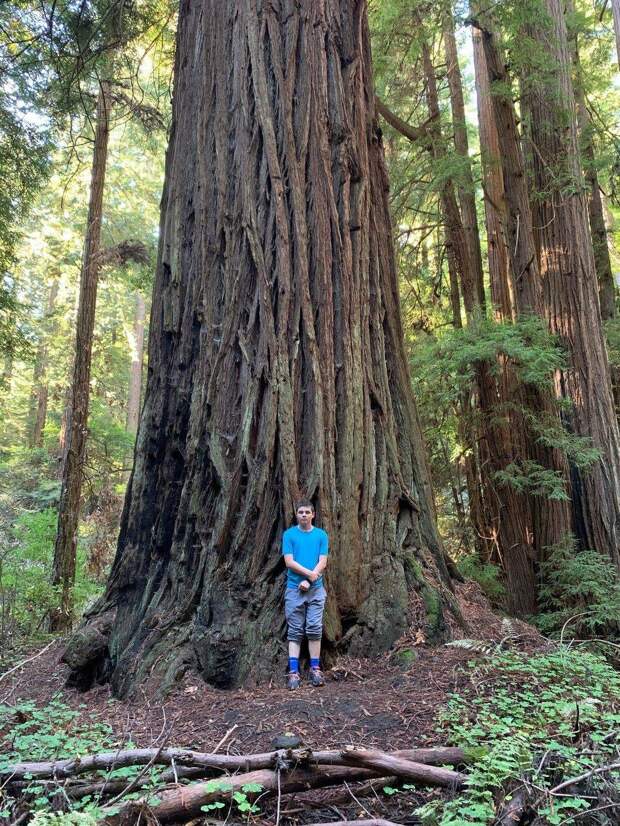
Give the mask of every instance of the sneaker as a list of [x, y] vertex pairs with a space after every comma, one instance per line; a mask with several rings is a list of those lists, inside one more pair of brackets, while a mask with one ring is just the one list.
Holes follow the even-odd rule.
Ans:
[[312, 686], [316, 687], [320, 687], [325, 685], [325, 681], [322, 673], [319, 668], [311, 668], [309, 672], [310, 679]]
[[300, 676], [298, 672], [289, 672], [287, 682], [287, 687], [292, 690], [296, 689], [300, 687]]

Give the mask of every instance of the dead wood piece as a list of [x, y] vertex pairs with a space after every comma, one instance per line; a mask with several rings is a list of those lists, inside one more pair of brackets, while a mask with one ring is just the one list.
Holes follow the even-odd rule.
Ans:
[[466, 778], [464, 774], [446, 769], [431, 766], [416, 762], [404, 757], [372, 750], [352, 749], [347, 749], [342, 752], [343, 758], [348, 765], [352, 764], [382, 773], [394, 775], [431, 785], [457, 789], [462, 787]]
[[24, 762], [12, 764], [0, 770], [0, 777], [9, 777], [13, 780], [22, 779], [27, 774], [37, 779], [49, 778], [62, 779], [99, 770], [108, 770], [147, 764], [155, 757], [154, 765], [170, 765], [173, 761], [178, 765], [193, 766], [228, 771], [247, 771], [271, 765], [275, 759], [275, 753], [235, 756], [195, 752], [187, 749], [172, 748], [159, 750], [150, 748], [107, 752], [83, 757], [49, 762]]
[[399, 826], [399, 824], [383, 819], [367, 819], [363, 820], [352, 820], [334, 821], [330, 823], [321, 823], [311, 824], [308, 826]]
[[[188, 820], [201, 814], [201, 807], [217, 800], [231, 796], [248, 784], [257, 784], [261, 786], [260, 796], [276, 793], [286, 794], [350, 782], [369, 780], [387, 774], [397, 774], [394, 770], [371, 769], [360, 766], [318, 766], [304, 767], [300, 766], [286, 773], [268, 769], [264, 769], [231, 776], [220, 777], [206, 782], [196, 783], [160, 793], [158, 805], [148, 807], [149, 815], [162, 823]], [[465, 777], [458, 772], [447, 772], [451, 776], [442, 775], [438, 778], [427, 771], [431, 767], [401, 759], [396, 761], [400, 775], [428, 784], [459, 788]], [[105, 815], [105, 823], [111, 826], [124, 822], [147, 805], [147, 801], [137, 801], [125, 805], [118, 813]], [[367, 754], [390, 757], [381, 753], [371, 752]], [[248, 798], [257, 796], [248, 793]]]
[[[231, 755], [197, 752], [189, 749], [175, 748], [161, 749], [146, 748], [111, 751], [77, 758], [45, 762], [22, 762], [9, 765], [0, 770], [0, 778], [10, 778], [13, 782], [24, 778], [26, 774], [38, 779], [63, 779], [99, 770], [108, 770], [147, 764], [155, 758], [154, 765], [170, 765], [173, 761], [177, 766], [196, 767], [206, 770], [235, 771], [247, 772], [275, 766], [278, 761], [284, 761], [288, 764], [348, 765], [338, 750], [312, 752], [308, 749], [284, 750], [244, 755]], [[432, 749], [418, 749], [393, 752], [394, 756], [420, 763], [432, 765], [442, 764], [457, 765], [467, 762], [464, 750], [453, 748], [436, 748]]]
[[526, 788], [522, 788], [514, 792], [511, 799], [502, 809], [499, 813], [494, 823], [494, 826], [519, 826], [522, 822], [524, 814], [528, 804], [528, 796]]

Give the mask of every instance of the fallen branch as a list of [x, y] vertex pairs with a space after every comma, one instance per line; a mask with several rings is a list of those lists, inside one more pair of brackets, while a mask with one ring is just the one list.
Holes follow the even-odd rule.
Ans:
[[[277, 793], [278, 787], [281, 795], [350, 782], [371, 779], [395, 772], [361, 767], [331, 766], [310, 766], [306, 768], [300, 766], [283, 775], [279, 770], [264, 769], [236, 775], [220, 777], [214, 780], [179, 787], [171, 790], [157, 793], [159, 803], [149, 807], [147, 799], [126, 804], [119, 812], [103, 810], [105, 822], [111, 826], [121, 822], [128, 822], [141, 811], [148, 808], [149, 816], [162, 823], [190, 819], [200, 815], [204, 806], [223, 798], [231, 797], [249, 784], [258, 784], [261, 788], [260, 796]], [[419, 775], [424, 766], [406, 759], [395, 760], [397, 767], [411, 779], [414, 772]], [[459, 788], [464, 784], [465, 776], [456, 772], [450, 772], [450, 785], [454, 788]], [[427, 774], [422, 781], [425, 785], [446, 785], [446, 776], [432, 777]], [[369, 752], [374, 759], [381, 753]], [[248, 797], [256, 797], [248, 793]], [[402, 757], [402, 752], [397, 754]]]
[[[284, 750], [244, 755], [231, 755], [197, 752], [189, 749], [175, 748], [160, 749], [150, 748], [111, 751], [93, 755], [47, 762], [22, 762], [11, 764], [0, 769], [0, 779], [23, 780], [27, 774], [35, 779], [64, 779], [87, 773], [143, 765], [153, 761], [153, 765], [176, 765], [203, 769], [234, 772], [239, 771], [246, 772], [275, 766], [278, 760], [285, 760], [291, 764], [310, 763], [325, 765], [349, 765], [341, 750], [318, 751], [314, 752], [307, 749]], [[430, 765], [458, 765], [467, 763], [465, 751], [455, 748], [434, 748], [393, 752], [393, 754], [418, 763]]]
[[449, 788], [462, 788], [466, 778], [464, 774], [446, 769], [423, 764], [401, 756], [375, 751], [350, 748], [343, 751], [342, 755], [345, 763], [352, 764], [375, 771], [380, 773], [394, 775], [420, 783]]
[[381, 819], [367, 819], [365, 820], [356, 820], [352, 821], [348, 820], [338, 821], [333, 821], [329, 823], [324, 823], [310, 824], [310, 826], [400, 826], [394, 822]]
[[549, 795], [556, 795], [563, 790], [584, 780], [591, 776], [607, 772], [620, 770], [620, 762], [616, 762], [611, 764], [605, 765], [591, 770], [575, 777], [568, 779], [557, 785], [549, 791]]
[[24, 660], [19, 663], [15, 666], [0, 675], [0, 682], [13, 673], [17, 671], [22, 668], [26, 664], [31, 662], [40, 656], [48, 650], [56, 641], [56, 639], [53, 639], [43, 648], [35, 654]]

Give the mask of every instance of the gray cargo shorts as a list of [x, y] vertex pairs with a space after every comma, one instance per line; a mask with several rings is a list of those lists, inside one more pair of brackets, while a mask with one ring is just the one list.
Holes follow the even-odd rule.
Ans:
[[302, 592], [297, 588], [286, 588], [285, 595], [285, 614], [288, 625], [288, 640], [301, 643], [305, 635], [310, 640], [320, 640], [322, 635], [322, 619], [327, 594], [323, 585], [316, 587], [312, 587], [306, 592]]

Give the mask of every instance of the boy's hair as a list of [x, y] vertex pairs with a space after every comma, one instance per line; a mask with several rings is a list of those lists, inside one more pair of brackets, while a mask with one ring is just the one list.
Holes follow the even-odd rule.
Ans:
[[314, 514], [315, 510], [314, 506], [309, 499], [300, 499], [296, 504], [295, 509], [295, 513], [301, 508], [310, 508]]

